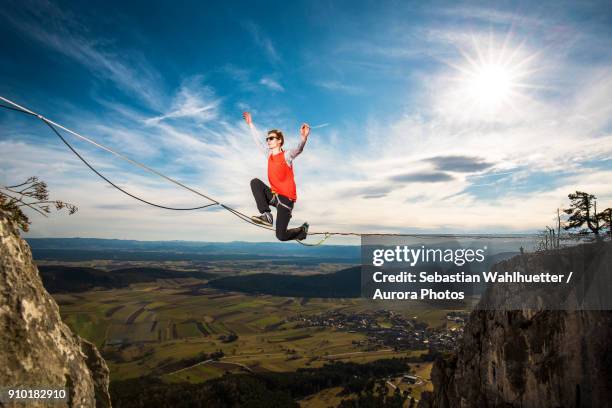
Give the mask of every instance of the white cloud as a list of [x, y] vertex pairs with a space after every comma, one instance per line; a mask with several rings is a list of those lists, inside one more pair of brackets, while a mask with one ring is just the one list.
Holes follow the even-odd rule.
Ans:
[[146, 124], [153, 124], [170, 119], [191, 119], [203, 123], [212, 121], [218, 119], [218, 111], [220, 99], [216, 97], [211, 87], [202, 85], [203, 77], [197, 76], [188, 79], [183, 82], [178, 92], [174, 97], [169, 111], [161, 115], [146, 120]]
[[283, 86], [276, 80], [270, 77], [264, 77], [260, 79], [259, 83], [275, 91], [279, 91], [281, 92], [285, 90]]

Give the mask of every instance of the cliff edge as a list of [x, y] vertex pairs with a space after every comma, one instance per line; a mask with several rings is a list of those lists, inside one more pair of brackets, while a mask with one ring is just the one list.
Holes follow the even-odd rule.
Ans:
[[[612, 243], [608, 242], [564, 249], [565, 253], [580, 251], [580, 256], [559, 257], [555, 258], [541, 253], [520, 255], [498, 264], [499, 270], [510, 271], [517, 270], [535, 273], [550, 270], [551, 259], [578, 259], [582, 265], [581, 282], [575, 287], [589, 290], [575, 290], [562, 298], [570, 300], [564, 304], [571, 310], [475, 310], [470, 315], [456, 354], [436, 360], [431, 375], [434, 391], [423, 395], [419, 403], [419, 408], [516, 407], [528, 408], [593, 407], [612, 407], [612, 310], [582, 310], [601, 303], [599, 295], [603, 291], [609, 296], [610, 266], [610, 251]], [[482, 299], [492, 304], [511, 300], [519, 294], [502, 285], [490, 287]], [[524, 299], [534, 295], [538, 299], [556, 294], [536, 290], [531, 293], [528, 288], [519, 288]], [[575, 268], [576, 264], [565, 262], [565, 266]]]
[[[94, 345], [72, 333], [68, 326], [62, 322], [58, 305], [45, 289], [27, 243], [21, 238], [17, 229], [4, 212], [0, 211], [0, 388], [64, 388], [66, 392], [66, 401], [52, 406], [98, 408], [111, 407], [109, 391], [109, 370], [105, 362]], [[29, 400], [25, 406], [32, 407], [49, 407], [49, 402], [42, 401], [38, 402]], [[0, 402], [0, 407], [18, 406], [5, 402]]]

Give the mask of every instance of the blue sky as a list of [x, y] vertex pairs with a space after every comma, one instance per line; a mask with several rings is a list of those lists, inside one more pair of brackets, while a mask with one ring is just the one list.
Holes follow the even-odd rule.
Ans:
[[[567, 194], [579, 188], [596, 194], [604, 206], [612, 205], [612, 7], [606, 2], [479, 3], [437, 2], [253, 2], [175, 4], [171, 2], [98, 5], [70, 2], [5, 2], [0, 10], [1, 60], [0, 94], [195, 187], [247, 213], [255, 211], [248, 183], [253, 176], [266, 180], [265, 164], [241, 120], [241, 111], [250, 110], [259, 129], [281, 128], [291, 144], [297, 141], [299, 124], [326, 125], [313, 130], [306, 148], [294, 164], [299, 193], [293, 222], [308, 221], [314, 230], [416, 232], [532, 232], [550, 223], [556, 208], [567, 204]], [[140, 239], [233, 240], [271, 241], [273, 236], [244, 224], [223, 212], [171, 213], [143, 206], [109, 187], [78, 162], [40, 122], [2, 110], [0, 114], [0, 182], [7, 185], [35, 174], [47, 181], [53, 196], [77, 204], [81, 210], [73, 216], [35, 217], [30, 236], [75, 236]], [[200, 205], [200, 199], [75, 140], [84, 155], [123, 187], [150, 200], [176, 206]]]

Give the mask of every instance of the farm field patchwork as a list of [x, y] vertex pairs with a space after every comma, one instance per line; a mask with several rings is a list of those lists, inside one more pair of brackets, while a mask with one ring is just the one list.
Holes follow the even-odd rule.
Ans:
[[[342, 299], [293, 298], [225, 292], [199, 285], [198, 290], [187, 290], [195, 281], [190, 278], [141, 283], [125, 288], [106, 290], [94, 290], [77, 294], [53, 294], [59, 304], [62, 317], [75, 332], [96, 344], [106, 359], [111, 372], [111, 380], [127, 379], [153, 373], [168, 381], [201, 382], [221, 375], [227, 371], [292, 371], [302, 367], [319, 367], [329, 361], [352, 361], [362, 363], [378, 359], [420, 354], [425, 351], [397, 351], [383, 347], [368, 351], [360, 344], [367, 336], [362, 332], [340, 330], [330, 327], [301, 327], [291, 318], [297, 315], [313, 315], [333, 310], [345, 313], [357, 313], [381, 309], [381, 304], [358, 298]], [[417, 316], [430, 325], [444, 325], [444, 311], [426, 312], [397, 310], [408, 317]], [[224, 354], [218, 361], [199, 364], [198, 357], [220, 351]], [[175, 370], [184, 360], [186, 366]]]

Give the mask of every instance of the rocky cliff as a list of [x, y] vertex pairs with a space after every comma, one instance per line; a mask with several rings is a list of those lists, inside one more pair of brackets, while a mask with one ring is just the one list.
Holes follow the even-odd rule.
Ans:
[[[109, 371], [105, 362], [94, 345], [72, 333], [68, 326], [62, 322], [57, 304], [44, 288], [36, 266], [33, 262], [29, 245], [20, 237], [16, 226], [7, 219], [6, 215], [0, 210], [0, 388], [14, 387], [35, 389], [40, 388], [66, 388], [66, 401], [52, 406], [75, 407], [110, 407], [109, 384]], [[48, 402], [27, 401], [26, 407], [50, 406]], [[0, 402], [0, 406], [18, 406], [5, 402]]]
[[612, 407], [612, 311], [582, 310], [594, 309], [606, 302], [612, 294], [610, 290], [611, 243], [600, 243], [566, 249], [563, 256], [540, 254], [524, 254], [498, 264], [498, 270], [511, 271], [542, 272], [560, 267], [580, 269], [578, 280], [569, 293], [559, 293], [537, 289], [533, 291], [526, 287], [510, 289], [502, 284], [490, 287], [482, 301], [499, 306], [506, 300], [516, 305], [516, 295], [531, 303], [553, 297], [565, 299], [565, 303], [558, 305], [570, 310], [540, 310], [527, 308], [520, 310], [475, 310], [471, 314], [457, 353], [435, 362], [431, 375], [435, 392], [424, 395], [418, 406], [422, 408], [490, 407]]

